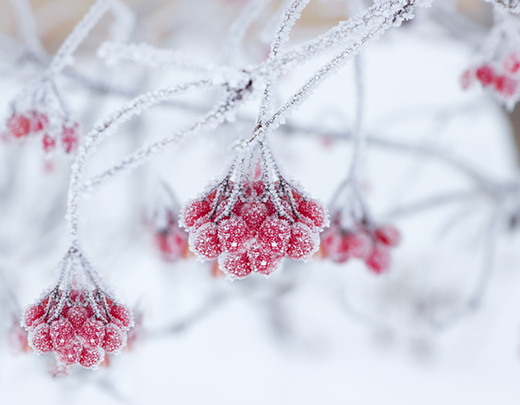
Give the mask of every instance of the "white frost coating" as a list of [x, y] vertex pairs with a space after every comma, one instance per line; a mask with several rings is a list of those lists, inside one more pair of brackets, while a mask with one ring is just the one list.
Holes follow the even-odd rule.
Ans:
[[[404, 18], [408, 19], [412, 17], [407, 12], [407, 10], [413, 10], [417, 3], [415, 0], [391, 0], [376, 4], [364, 11], [354, 16], [347, 21], [343, 21], [324, 34], [312, 40], [308, 41], [285, 52], [280, 54], [276, 59], [266, 61], [263, 65], [258, 68], [258, 73], [263, 75], [274, 72], [284, 73], [288, 71], [295, 66], [302, 64], [312, 59], [321, 55], [332, 48], [344, 48], [350, 44], [363, 37], [366, 33], [383, 24], [401, 23]], [[427, 6], [430, 2], [424, 2]]]
[[144, 43], [138, 43], [122, 44], [114, 42], [105, 42], [98, 48], [97, 55], [104, 60], [109, 65], [114, 65], [122, 61], [131, 62], [152, 68], [177, 67], [192, 72], [203, 73], [209, 75], [217, 82], [230, 82], [236, 76], [243, 76], [243, 72], [227, 67], [218, 67], [211, 63], [207, 63], [199, 61], [192, 57], [169, 49], [159, 49]]
[[46, 76], [52, 77], [60, 73], [72, 60], [72, 55], [77, 49], [104, 14], [106, 13], [111, 5], [113, 0], [97, 0], [97, 2], [93, 5], [91, 7], [80, 22], [75, 26], [73, 30], [60, 47], [50, 64], [46, 72]]
[[[251, 141], [258, 137], [262, 138], [265, 134], [265, 129], [273, 130], [279, 126], [285, 119], [288, 113], [299, 106], [321, 83], [325, 78], [337, 71], [337, 69], [349, 59], [358, 53], [361, 48], [368, 42], [379, 38], [385, 31], [399, 23], [405, 18], [411, 18], [411, 13], [415, 4], [414, 0], [406, 0], [404, 1], [399, 1], [400, 8], [394, 4], [390, 12], [385, 12], [385, 18], [377, 18], [379, 25], [370, 24], [370, 29], [363, 32], [363, 36], [357, 41], [333, 58], [304, 84], [265, 124], [264, 126], [256, 131]], [[371, 14], [370, 9], [364, 14]]]
[[[268, 61], [275, 59], [281, 46], [288, 41], [290, 32], [295, 23], [300, 16], [302, 11], [309, 2], [311, 0], [294, 0], [289, 6], [283, 15], [276, 34], [271, 45], [271, 50], [268, 59]], [[272, 74], [266, 85], [263, 98], [260, 105], [260, 110], [257, 124], [263, 124], [267, 115], [269, 112], [269, 101], [272, 84], [272, 80], [275, 80]]]
[[201, 80], [146, 93], [128, 102], [120, 109], [114, 112], [104, 119], [97, 122], [92, 130], [89, 132], [79, 150], [72, 167], [71, 178], [69, 188], [67, 216], [69, 221], [69, 228], [72, 245], [76, 246], [78, 242], [78, 205], [80, 193], [84, 187], [83, 183], [86, 172], [88, 161], [101, 142], [106, 136], [115, 132], [118, 126], [132, 117], [139, 114], [146, 109], [152, 106], [177, 97], [193, 89], [205, 90], [214, 87], [214, 84], [206, 80]]

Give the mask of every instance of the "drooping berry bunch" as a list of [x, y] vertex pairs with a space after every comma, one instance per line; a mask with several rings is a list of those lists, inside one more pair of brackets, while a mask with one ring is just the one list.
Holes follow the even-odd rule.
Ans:
[[24, 112], [16, 112], [11, 115], [7, 122], [5, 136], [6, 139], [24, 139], [30, 137], [41, 137], [42, 148], [45, 153], [50, 153], [58, 149], [60, 149], [67, 153], [72, 153], [76, 151], [79, 145], [80, 127], [77, 122], [70, 123], [66, 122], [61, 124], [61, 128], [55, 129], [51, 128], [47, 114], [33, 110], [29, 110]]
[[153, 237], [154, 244], [160, 253], [161, 257], [164, 261], [171, 262], [175, 261], [181, 258], [186, 258], [189, 254], [188, 237], [185, 231], [179, 227], [177, 218], [178, 218], [180, 209], [176, 199], [170, 187], [162, 182], [152, 205], [149, 210], [146, 220], [147, 226]]
[[282, 178], [273, 183], [266, 179], [262, 180], [232, 182], [229, 176], [202, 197], [188, 203], [181, 215], [181, 224], [188, 231], [191, 250], [202, 260], [219, 259], [219, 268], [231, 278], [244, 278], [253, 272], [268, 275], [279, 267], [282, 259], [286, 257], [296, 260], [308, 261], [319, 248], [319, 234], [328, 224], [327, 213], [320, 203], [306, 196], [294, 186]]
[[371, 271], [379, 274], [389, 269], [391, 262], [390, 248], [397, 246], [400, 241], [400, 233], [396, 228], [390, 225], [379, 226], [375, 227], [367, 223], [360, 223], [351, 228], [343, 228], [338, 214], [330, 228], [325, 231], [322, 236], [322, 251], [324, 256], [337, 263], [343, 263], [352, 258], [357, 258], [363, 260]]
[[505, 104], [508, 108], [512, 108], [516, 102], [520, 99], [520, 39], [519, 22], [518, 17], [509, 15], [506, 13], [497, 12], [496, 16], [495, 23], [479, 53], [478, 62], [463, 72], [460, 82], [463, 89], [467, 89], [477, 82], [485, 89], [492, 92], [498, 100]]
[[109, 298], [100, 290], [91, 291], [71, 290], [66, 292], [59, 289], [55, 289], [43, 299], [36, 304], [29, 307], [22, 316], [22, 325], [29, 332], [28, 339], [29, 345], [38, 353], [47, 353], [54, 351], [60, 361], [66, 365], [79, 364], [86, 368], [91, 368], [100, 364], [104, 360], [105, 352], [110, 353], [118, 352], [126, 343], [126, 333], [133, 323], [131, 312], [124, 306], [119, 305]]
[[[118, 303], [102, 290], [98, 285], [92, 269], [87, 260], [76, 250], [72, 250], [65, 259], [64, 271], [57, 286], [36, 303], [28, 307], [22, 315], [21, 324], [28, 332], [28, 345], [39, 354], [52, 352], [56, 354], [58, 361], [67, 366], [79, 364], [86, 368], [94, 368], [102, 362], [106, 353], [117, 353], [125, 346], [127, 338], [127, 332], [133, 325], [133, 318], [129, 309], [125, 306]], [[76, 270], [69, 265], [78, 262], [74, 259], [81, 259], [85, 273], [70, 270]], [[81, 283], [82, 275], [87, 276]], [[72, 284], [76, 285], [73, 289]]]
[[378, 274], [382, 273], [389, 269], [391, 264], [391, 249], [399, 244], [401, 237], [399, 231], [391, 225], [380, 225], [374, 221], [354, 178], [342, 183], [338, 189], [331, 204], [332, 224], [322, 235], [321, 246], [321, 256], [337, 263], [343, 263], [354, 257], [364, 261], [369, 270]]

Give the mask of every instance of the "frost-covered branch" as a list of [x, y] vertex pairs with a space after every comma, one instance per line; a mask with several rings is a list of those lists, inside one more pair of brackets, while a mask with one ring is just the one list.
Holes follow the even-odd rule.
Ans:
[[73, 164], [69, 189], [67, 217], [68, 216], [70, 234], [72, 245], [75, 246], [78, 244], [78, 205], [89, 160], [103, 139], [107, 136], [115, 132], [119, 125], [144, 111], [154, 105], [173, 99], [193, 90], [203, 90], [214, 88], [215, 84], [206, 80], [201, 80], [194, 82], [190, 82], [168, 88], [147, 93], [140, 96], [128, 102], [120, 109], [111, 114], [106, 118], [96, 123], [93, 130], [89, 132], [80, 148]]
[[85, 39], [104, 14], [108, 11], [114, 0], [97, 0], [95, 4], [88, 11], [80, 22], [76, 25], [71, 33], [62, 44], [48, 67], [46, 74], [48, 77], [52, 77], [60, 73], [67, 65], [71, 64], [72, 56], [79, 46]]

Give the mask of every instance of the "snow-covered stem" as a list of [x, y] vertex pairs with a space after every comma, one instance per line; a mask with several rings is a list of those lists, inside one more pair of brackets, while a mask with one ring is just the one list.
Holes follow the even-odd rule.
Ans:
[[[288, 41], [290, 32], [292, 28], [301, 14], [301, 12], [309, 2], [311, 0], [294, 0], [289, 6], [283, 15], [276, 34], [271, 45], [271, 49], [267, 61], [275, 59], [277, 56], [281, 46]], [[267, 115], [269, 112], [269, 100], [273, 81], [276, 77], [271, 76], [268, 80], [265, 88], [263, 97], [260, 104], [259, 116], [257, 121], [257, 125], [263, 124]]]
[[245, 6], [240, 15], [230, 27], [228, 35], [226, 53], [226, 59], [229, 64], [233, 65], [237, 57], [238, 52], [247, 32], [247, 31], [272, 0], [252, 0]]
[[146, 144], [111, 167], [100, 174], [94, 176], [83, 183], [81, 192], [87, 193], [91, 192], [104, 183], [115, 176], [122, 173], [128, 173], [146, 162], [154, 156], [164, 151], [169, 145], [174, 144], [189, 136], [222, 123], [228, 115], [234, 113], [243, 103], [247, 94], [250, 90], [250, 86], [247, 86], [226, 96], [222, 102], [218, 104], [209, 112], [201, 117], [192, 125], [180, 130], [169, 136], [150, 144]]
[[28, 0], [9, 0], [15, 13], [17, 26], [24, 43], [26, 45], [30, 52], [40, 57], [44, 57], [46, 53], [38, 36], [37, 31], [36, 23]]
[[412, 12], [417, 4], [417, 0], [389, 0], [383, 2], [379, 2], [366, 10], [354, 16], [347, 21], [342, 21], [336, 26], [318, 37], [279, 54], [277, 58], [268, 60], [257, 69], [258, 73], [262, 75], [287, 72], [292, 68], [307, 62], [333, 49], [343, 49], [367, 35], [375, 30], [380, 34], [393, 25], [398, 26], [403, 20], [412, 18]]
[[216, 68], [214, 65], [198, 61], [191, 57], [184, 54], [167, 49], [159, 49], [145, 43], [136, 43], [124, 44], [113, 42], [105, 42], [99, 48], [97, 52], [98, 57], [104, 59], [107, 64], [112, 65], [124, 61], [135, 63], [151, 68], [176, 67], [190, 71], [201, 72], [205, 73], [214, 71]]
[[85, 39], [104, 14], [107, 12], [114, 0], [98, 0], [91, 7], [80, 22], [75, 26], [73, 30], [60, 47], [50, 64], [46, 72], [46, 77], [52, 77], [60, 73], [66, 66], [70, 64], [72, 56], [79, 46]]
[[97, 122], [94, 127], [87, 135], [83, 143], [80, 148], [73, 164], [69, 188], [67, 215], [69, 223], [69, 229], [72, 246], [78, 246], [78, 204], [81, 196], [81, 192], [84, 188], [83, 183], [84, 182], [89, 160], [103, 139], [110, 134], [114, 133], [120, 124], [141, 113], [152, 106], [172, 99], [180, 96], [192, 90], [204, 90], [216, 87], [212, 82], [205, 80], [200, 80], [146, 93], [128, 102], [121, 108], [111, 114], [106, 118]]
[[[306, 97], [320, 85], [324, 79], [328, 77], [350, 58], [358, 53], [363, 46], [370, 41], [378, 37], [394, 25], [399, 24], [406, 18], [412, 18], [411, 9], [405, 13], [404, 8], [395, 11], [395, 13], [390, 15], [379, 25], [370, 30], [357, 41], [333, 58], [315, 74], [284, 104], [279, 109], [268, 121], [256, 130], [252, 138], [248, 143], [258, 138], [265, 136], [266, 130], [272, 131], [278, 127], [289, 113], [300, 105]], [[406, 5], [406, 9], [413, 8], [410, 4], [414, 4], [414, 0], [410, 0]]]

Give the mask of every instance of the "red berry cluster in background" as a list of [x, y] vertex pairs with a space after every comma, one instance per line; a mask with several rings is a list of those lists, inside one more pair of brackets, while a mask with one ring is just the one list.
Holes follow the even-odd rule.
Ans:
[[[306, 198], [286, 183], [275, 183], [276, 205], [270, 192], [262, 181], [247, 182], [239, 185], [228, 180], [207, 195], [188, 204], [181, 215], [181, 223], [189, 233], [190, 248], [198, 257], [204, 260], [219, 259], [219, 265], [222, 271], [233, 278], [244, 278], [253, 272], [268, 275], [278, 267], [283, 257], [306, 261], [319, 249], [319, 233], [327, 224], [328, 220], [325, 210], [321, 204], [314, 200]], [[241, 188], [233, 193], [236, 186]], [[238, 198], [232, 198], [238, 192]]]
[[174, 218], [174, 213], [169, 212], [167, 216], [168, 217], [166, 226], [159, 227], [153, 230], [154, 238], [154, 242], [160, 253], [163, 260], [168, 262], [172, 262], [182, 258], [187, 258], [189, 254], [188, 238], [186, 232], [178, 226], [178, 222]]
[[72, 153], [76, 151], [79, 144], [80, 128], [79, 123], [75, 122], [70, 124], [64, 123], [61, 127], [61, 131], [57, 134], [52, 134], [50, 130], [49, 118], [46, 114], [33, 110], [22, 113], [13, 113], [7, 122], [7, 130], [5, 135], [6, 139], [12, 138], [21, 139], [31, 136], [41, 136], [43, 152], [48, 153], [55, 151], [58, 146], [67, 153]]
[[322, 236], [322, 252], [324, 257], [328, 258], [337, 263], [343, 263], [352, 258], [357, 258], [364, 261], [369, 269], [375, 273], [379, 274], [389, 269], [391, 262], [390, 248], [394, 247], [400, 243], [400, 233], [395, 227], [388, 225], [378, 227], [374, 227], [362, 224], [356, 225], [355, 230], [347, 230], [342, 228], [338, 218]]
[[520, 67], [520, 54], [514, 53], [509, 53], [502, 59], [490, 62], [486, 62], [480, 65], [465, 71], [461, 77], [461, 86], [465, 89], [469, 88], [477, 80], [483, 87], [492, 90], [496, 95], [505, 100], [509, 99], [513, 100], [517, 98], [519, 93]]
[[133, 323], [131, 312], [126, 307], [115, 303], [99, 290], [91, 291], [89, 300], [86, 291], [71, 290], [67, 293], [56, 289], [38, 304], [29, 307], [22, 316], [22, 325], [28, 332], [28, 344], [38, 353], [48, 353], [54, 351], [59, 361], [66, 365], [79, 364], [86, 368], [96, 367], [102, 362], [106, 353], [115, 353], [126, 345], [127, 333]]

